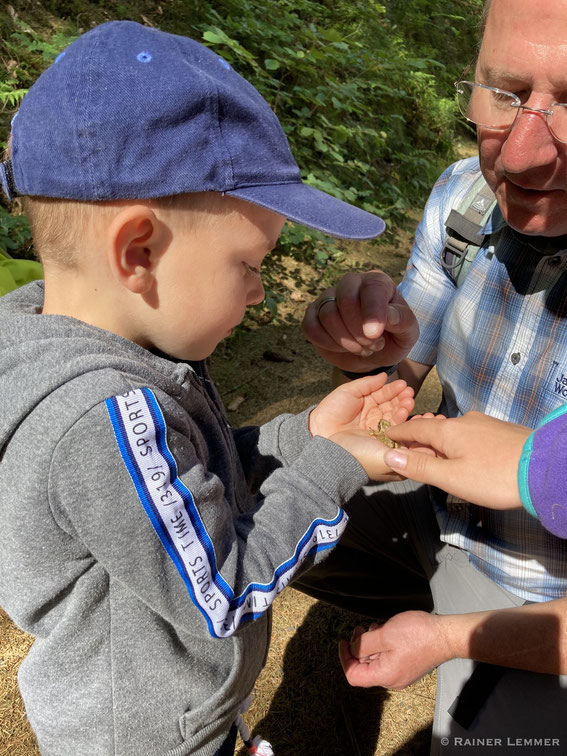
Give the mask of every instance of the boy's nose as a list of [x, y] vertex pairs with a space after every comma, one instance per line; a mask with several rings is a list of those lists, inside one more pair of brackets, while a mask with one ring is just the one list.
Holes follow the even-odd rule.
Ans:
[[264, 287], [262, 282], [259, 278], [251, 288], [249, 292], [248, 299], [248, 305], [255, 305], [260, 304], [264, 300], [265, 296], [265, 292]]

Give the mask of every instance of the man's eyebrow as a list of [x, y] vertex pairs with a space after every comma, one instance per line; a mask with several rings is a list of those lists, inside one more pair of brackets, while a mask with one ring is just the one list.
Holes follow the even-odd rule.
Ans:
[[480, 66], [477, 70], [479, 75], [482, 75], [484, 82], [489, 83], [501, 81], [516, 81], [522, 79], [522, 77], [505, 69], [492, 66]]

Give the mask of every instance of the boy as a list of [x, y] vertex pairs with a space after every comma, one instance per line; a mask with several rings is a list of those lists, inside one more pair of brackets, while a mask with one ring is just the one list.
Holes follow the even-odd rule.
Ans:
[[0, 602], [17, 624], [37, 638], [18, 675], [27, 712], [43, 753], [94, 756], [110, 754], [226, 754], [234, 751], [235, 719], [265, 660], [269, 633], [269, 606], [290, 579], [335, 544], [347, 522], [341, 506], [368, 478], [386, 474], [381, 448], [367, 432], [383, 417], [400, 423], [413, 407], [412, 393], [402, 381], [385, 386], [385, 375], [364, 378], [332, 393], [308, 414], [279, 417], [261, 428], [230, 429], [203, 361], [263, 294], [259, 268], [287, 217], [338, 236], [365, 238], [380, 234], [383, 221], [303, 185], [278, 121], [262, 97], [215, 54], [194, 41], [126, 22], [110, 22], [94, 29], [68, 47], [28, 92], [12, 125], [11, 158], [1, 170], [5, 190], [22, 195], [45, 270], [45, 287], [34, 282], [0, 301], [2, 427], [0, 475]]

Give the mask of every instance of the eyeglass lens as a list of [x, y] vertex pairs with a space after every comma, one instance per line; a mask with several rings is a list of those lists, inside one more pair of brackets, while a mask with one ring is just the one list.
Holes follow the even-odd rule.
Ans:
[[[493, 88], [476, 85], [472, 82], [460, 81], [457, 85], [457, 98], [459, 109], [463, 116], [477, 125], [494, 129], [506, 129], [512, 126], [518, 112], [518, 106], [522, 104], [515, 95]], [[553, 134], [558, 140], [567, 142], [567, 105], [555, 104], [549, 108], [553, 114], [545, 116], [549, 127]]]

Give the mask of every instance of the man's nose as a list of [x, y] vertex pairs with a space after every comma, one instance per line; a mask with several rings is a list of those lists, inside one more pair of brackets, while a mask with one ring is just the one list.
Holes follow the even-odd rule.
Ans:
[[545, 111], [524, 107], [519, 111], [515, 121], [501, 149], [501, 159], [506, 172], [512, 174], [518, 174], [538, 168], [551, 165], [558, 157], [558, 145], [548, 128]]

